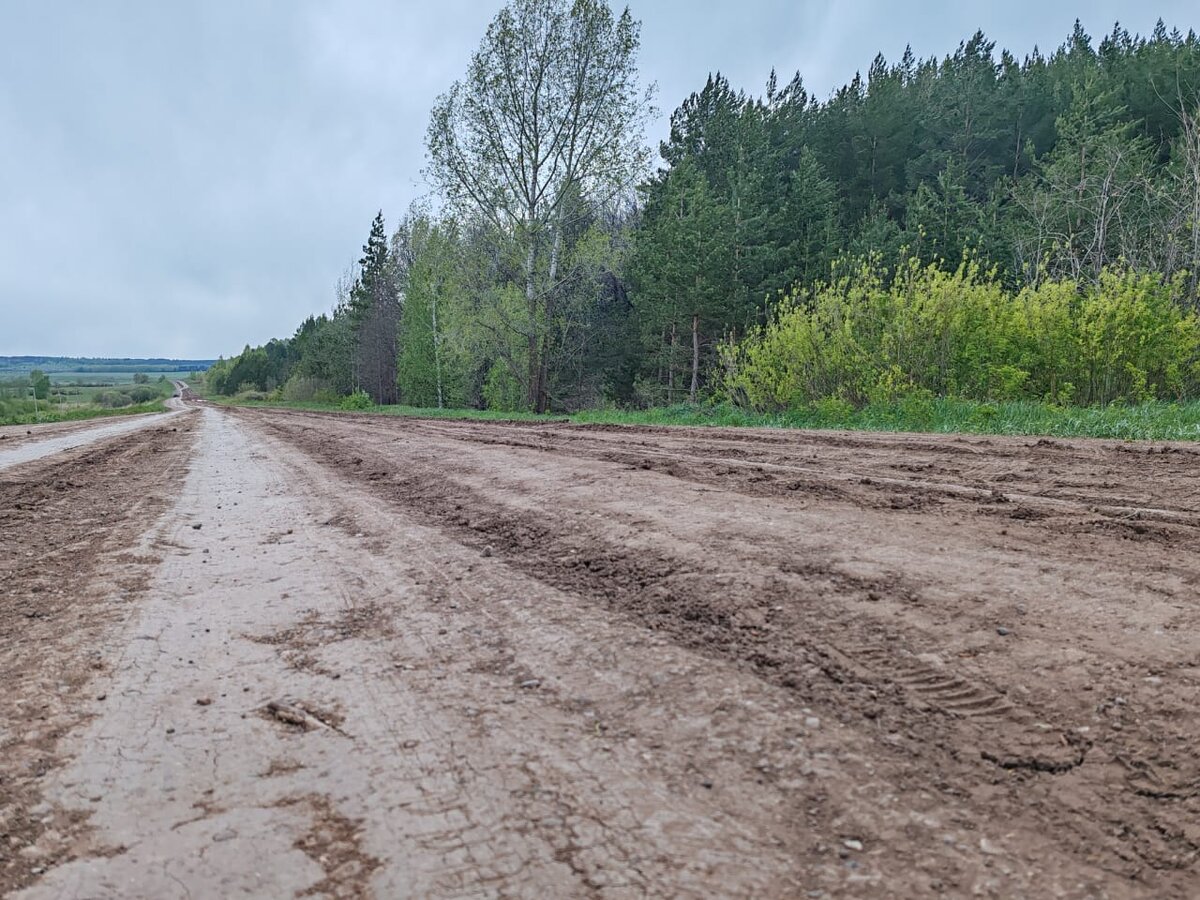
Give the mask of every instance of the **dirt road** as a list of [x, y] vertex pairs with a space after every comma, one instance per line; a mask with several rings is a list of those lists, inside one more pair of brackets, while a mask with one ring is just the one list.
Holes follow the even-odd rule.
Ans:
[[145, 427], [156, 426], [178, 412], [132, 416], [108, 422], [84, 421], [38, 426], [8, 426], [0, 429], [0, 470], [89, 445], [99, 441], [129, 433]]
[[4, 582], [0, 679], [0, 891], [28, 898], [298, 896], [1193, 897], [1200, 893], [1198, 551], [1200, 447], [1093, 442], [448, 422], [288, 412], [204, 409], [79, 450], [45, 456], [0, 472], [0, 578]]

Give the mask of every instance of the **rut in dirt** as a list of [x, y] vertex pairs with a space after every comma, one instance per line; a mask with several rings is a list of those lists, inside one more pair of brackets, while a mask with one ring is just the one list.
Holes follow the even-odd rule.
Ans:
[[[1200, 811], [1200, 774], [1189, 750], [1200, 729], [1186, 697], [1194, 689], [1197, 657], [1177, 638], [1147, 657], [1139, 643], [1110, 631], [1124, 613], [1103, 599], [1108, 634], [1087, 621], [1094, 591], [1083, 573], [1093, 567], [1133, 594], [1132, 615], [1148, 595], [1169, 635], [1197, 622], [1189, 592], [1198, 575], [1193, 556], [1200, 519], [1173, 484], [1190, 480], [1195, 451], [1021, 441], [791, 435], [411, 421], [327, 417], [270, 413], [242, 413], [347, 479], [530, 577], [593, 600], [686, 647], [737, 663], [872, 734], [881, 763], [894, 767], [900, 787], [960, 797], [986, 785], [989, 801], [981, 816], [1006, 818], [1084, 861], [1107, 857], [1106, 868], [1136, 880], [1157, 871], [1166, 885], [1189, 882], [1200, 855], [1200, 836], [1186, 824]], [[879, 544], [919, 547], [887, 570], [854, 564], [856, 550], [879, 553]], [[1011, 566], [1004, 584], [1016, 597], [982, 597], [976, 574]], [[593, 513], [618, 500], [653, 511], [617, 525]], [[768, 527], [713, 528], [734, 497], [747, 519], [764, 518]], [[831, 543], [807, 530], [827, 516], [862, 546]], [[1036, 680], [1018, 663], [1044, 654], [1045, 668]], [[956, 540], [963, 555], [940, 558], [938, 543]], [[1033, 610], [1039, 588], [1051, 601]]]

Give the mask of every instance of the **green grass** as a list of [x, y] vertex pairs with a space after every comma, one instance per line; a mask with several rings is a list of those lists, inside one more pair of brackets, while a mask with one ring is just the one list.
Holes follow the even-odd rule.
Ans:
[[158, 397], [145, 402], [121, 407], [106, 406], [100, 402], [99, 395], [108, 392], [128, 393], [135, 385], [130, 381], [115, 383], [106, 377], [93, 383], [79, 384], [52, 384], [50, 399], [40, 401], [36, 406], [26, 393], [6, 397], [0, 391], [0, 425], [24, 425], [84, 420], [94, 418], [160, 412], [165, 411], [165, 400], [173, 394], [173, 386], [168, 382], [160, 383], [153, 381], [145, 386], [160, 393]]
[[[1094, 408], [1062, 407], [1028, 401], [988, 403], [951, 399], [907, 400], [855, 409], [844, 403], [821, 403], [808, 408], [776, 413], [754, 413], [729, 405], [681, 405], [643, 410], [595, 409], [568, 415], [539, 416], [532, 413], [466, 409], [442, 410], [400, 406], [380, 407], [368, 412], [387, 415], [495, 421], [566, 421], [583, 424], [666, 425], [829, 429], [892, 432], [1106, 438], [1128, 440], [1200, 440], [1200, 400], [1182, 404], [1154, 402], [1137, 405]], [[339, 411], [336, 404], [242, 401], [235, 398], [209, 397], [217, 403], [237, 405]]]
[[1094, 408], [1062, 407], [1027, 401], [988, 403], [950, 399], [874, 404], [857, 410], [837, 404], [818, 404], [813, 407], [774, 414], [754, 414], [729, 406], [699, 407], [675, 407], [637, 412], [587, 411], [571, 418], [575, 421], [675, 425], [714, 425], [738, 427], [779, 427], [901, 432], [1107, 438], [1129, 440], [1200, 440], [1200, 401], [1184, 404], [1152, 403]]
[[26, 425], [76, 421], [98, 418], [166, 412], [165, 400], [161, 400], [114, 409], [91, 406], [69, 406], [61, 408], [41, 406], [40, 415], [31, 411], [10, 413], [0, 410], [0, 425]]

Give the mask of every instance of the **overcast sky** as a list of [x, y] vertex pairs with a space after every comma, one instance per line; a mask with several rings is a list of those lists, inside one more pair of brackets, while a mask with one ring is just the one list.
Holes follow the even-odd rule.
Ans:
[[[290, 333], [304, 316], [330, 308], [337, 274], [357, 256], [375, 211], [382, 206], [390, 226], [427, 187], [421, 181], [427, 113], [436, 95], [462, 74], [499, 2], [456, 0], [107, 0], [0, 0], [0, 355], [41, 354], [207, 358]], [[1146, 34], [1158, 16], [1183, 30], [1200, 26], [1195, 0], [1094, 0], [1072, 4], [1054, 0], [937, 0], [906, 4], [884, 0], [634, 0], [633, 13], [643, 21], [641, 68], [645, 81], [657, 83], [661, 117], [649, 138], [653, 146], [666, 134], [666, 116], [715, 69], [725, 72], [734, 85], [759, 93], [773, 65], [783, 80], [799, 69], [810, 91], [824, 97], [868, 65], [878, 50], [894, 61], [910, 42], [918, 56], [944, 55], [978, 28], [1022, 57], [1036, 44], [1050, 50], [1064, 41], [1077, 14], [1097, 39], [1116, 22]]]

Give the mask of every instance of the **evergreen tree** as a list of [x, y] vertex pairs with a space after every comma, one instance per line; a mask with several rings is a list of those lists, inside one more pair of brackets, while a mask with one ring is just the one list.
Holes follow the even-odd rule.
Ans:
[[391, 264], [383, 216], [381, 210], [373, 220], [367, 243], [363, 246], [363, 256], [359, 261], [360, 275], [351, 292], [349, 309], [355, 340], [355, 383], [369, 394], [376, 404], [393, 404], [397, 402], [397, 375], [398, 333], [401, 311], [395, 275]]
[[694, 403], [698, 394], [702, 344], [721, 333], [722, 325], [732, 317], [731, 305], [739, 294], [731, 289], [732, 259], [737, 250], [732, 241], [737, 229], [734, 213], [729, 206], [715, 198], [698, 166], [686, 160], [671, 170], [658, 190], [636, 242], [632, 267], [637, 288], [635, 304], [643, 327], [643, 335], [657, 365], [657, 381], [669, 403], [674, 401], [686, 380], [689, 399]]

